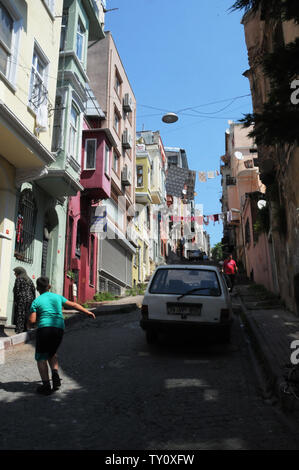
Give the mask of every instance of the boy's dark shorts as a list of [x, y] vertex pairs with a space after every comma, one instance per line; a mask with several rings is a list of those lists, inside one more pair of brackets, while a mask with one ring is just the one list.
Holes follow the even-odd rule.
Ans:
[[36, 336], [36, 344], [35, 357], [36, 361], [47, 360], [53, 357], [61, 343], [63, 337], [64, 331], [62, 328], [52, 327], [43, 327], [37, 329]]

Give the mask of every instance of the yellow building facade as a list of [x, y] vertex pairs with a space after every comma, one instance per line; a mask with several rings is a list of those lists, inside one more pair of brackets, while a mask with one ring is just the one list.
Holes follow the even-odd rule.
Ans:
[[16, 207], [17, 195], [23, 183], [33, 180], [47, 173], [47, 167], [56, 160], [51, 151], [51, 143], [53, 127], [53, 112], [55, 101], [62, 10], [63, 0], [48, 0], [24, 2], [23, 0], [0, 0], [0, 300], [0, 321], [4, 322], [7, 317], [7, 308], [8, 296], [13, 286], [10, 285], [11, 271], [11, 262], [14, 252], [16, 225]]

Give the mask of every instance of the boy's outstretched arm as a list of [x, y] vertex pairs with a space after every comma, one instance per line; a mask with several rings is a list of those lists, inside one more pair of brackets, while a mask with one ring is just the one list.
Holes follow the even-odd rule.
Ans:
[[65, 306], [69, 307], [74, 308], [79, 311], [88, 315], [89, 316], [93, 317], [95, 320], [95, 316], [94, 313], [86, 309], [78, 303], [74, 302], [68, 300], [68, 301], [64, 303], [64, 307]]

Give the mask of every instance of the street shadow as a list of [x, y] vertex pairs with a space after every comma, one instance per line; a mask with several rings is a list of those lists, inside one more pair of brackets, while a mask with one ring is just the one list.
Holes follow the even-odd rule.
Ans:
[[7, 392], [14, 393], [20, 392], [23, 393], [30, 393], [28, 394], [35, 393], [35, 392], [36, 387], [42, 382], [40, 381], [14, 381], [10, 382], [0, 382], [0, 390], [3, 390]]
[[[245, 449], [266, 449], [272, 437], [267, 435], [260, 409], [251, 406], [249, 395], [242, 396], [249, 386], [248, 370], [250, 366], [233, 354], [232, 348], [238, 347], [238, 329], [230, 345], [222, 345], [215, 341], [210, 343], [208, 338], [203, 338], [201, 345], [187, 338], [170, 338], [153, 346], [147, 345], [144, 332], [139, 325], [139, 312], [126, 315], [113, 315], [109, 323], [106, 319], [97, 318], [93, 328], [88, 319], [76, 324], [66, 332], [59, 353], [59, 359], [62, 382], [61, 389], [49, 396], [36, 396], [35, 389], [39, 381], [15, 380], [0, 384], [0, 389], [6, 392], [0, 402], [0, 435], [4, 437], [0, 442], [0, 449], [70, 450], [199, 449], [223, 450], [240, 448]], [[26, 365], [25, 373], [32, 378], [36, 365]], [[260, 429], [261, 439], [255, 436], [253, 429]], [[240, 419], [246, 419], [246, 426], [240, 426]], [[32, 344], [32, 361], [34, 364], [34, 344]], [[13, 367], [11, 360], [6, 367]]]

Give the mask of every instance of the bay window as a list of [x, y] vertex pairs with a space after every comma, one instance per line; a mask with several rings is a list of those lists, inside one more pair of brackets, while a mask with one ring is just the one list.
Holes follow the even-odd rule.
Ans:
[[87, 170], [94, 170], [96, 167], [96, 155], [97, 143], [97, 139], [86, 139], [85, 144], [85, 148], [84, 169]]
[[68, 152], [70, 156], [77, 160], [77, 149], [79, 121], [79, 112], [77, 108], [74, 104], [72, 104], [71, 109], [70, 118], [69, 139]]

